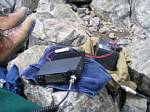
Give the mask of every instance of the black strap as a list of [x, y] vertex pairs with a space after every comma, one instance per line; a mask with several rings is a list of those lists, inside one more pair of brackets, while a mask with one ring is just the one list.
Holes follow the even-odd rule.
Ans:
[[18, 0], [14, 0], [14, 4], [12, 8], [12, 12], [15, 10], [16, 2]]

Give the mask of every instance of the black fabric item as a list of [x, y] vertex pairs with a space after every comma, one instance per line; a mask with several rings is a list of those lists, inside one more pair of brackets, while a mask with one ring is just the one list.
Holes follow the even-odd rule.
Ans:
[[96, 59], [94, 59], [106, 68], [106, 69], [111, 70], [116, 70], [117, 69], [116, 66], [119, 55], [120, 54], [116, 51], [111, 51], [100, 48], [98, 48], [96, 55], [99, 56], [107, 54], [111, 54], [113, 55], [104, 58]]

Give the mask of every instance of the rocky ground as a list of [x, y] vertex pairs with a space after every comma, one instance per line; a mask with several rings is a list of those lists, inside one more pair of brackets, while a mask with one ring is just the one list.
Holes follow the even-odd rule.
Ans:
[[[10, 66], [14, 63], [18, 65], [20, 71], [27, 67], [30, 64], [37, 63], [45, 48], [49, 45], [55, 42], [60, 43], [64, 43], [70, 45], [78, 46], [85, 42], [86, 38], [90, 38], [92, 36], [103, 37], [116, 38], [128, 44], [126, 47], [130, 56], [132, 57], [132, 63], [129, 67], [129, 71], [131, 78], [138, 86], [138, 91], [146, 96], [150, 97], [150, 68], [149, 70], [150, 63], [149, 59], [150, 51], [149, 47], [150, 37], [150, 0], [145, 1], [143, 0], [118, 0], [120, 1], [112, 0], [49, 0], [22, 0], [22, 3], [29, 7], [30, 7], [31, 11], [36, 10], [36, 14], [32, 14], [36, 17], [36, 24], [31, 36], [29, 44], [29, 49], [20, 55], [9, 64]], [[77, 93], [71, 93], [67, 101], [64, 102], [63, 106], [65, 112], [119, 112], [117, 104], [113, 101], [112, 96], [108, 94], [105, 88], [100, 91], [99, 95], [93, 98]], [[50, 104], [53, 97], [57, 103], [62, 95], [66, 92], [59, 92], [53, 93], [52, 90], [38, 86], [31, 86], [26, 81], [25, 95], [31, 100], [43, 106]], [[140, 97], [127, 94], [126, 100], [121, 112], [150, 112], [150, 105], [145, 98]], [[18, 0], [18, 8], [21, 3]], [[26, 61], [23, 60], [26, 59]]]

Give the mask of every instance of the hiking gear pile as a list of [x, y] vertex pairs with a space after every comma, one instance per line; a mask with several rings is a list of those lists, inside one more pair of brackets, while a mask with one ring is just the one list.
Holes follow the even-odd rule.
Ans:
[[[84, 65], [83, 70], [81, 73], [79, 80], [72, 86], [71, 91], [74, 91], [88, 94], [89, 95], [95, 96], [100, 89], [104, 87], [111, 78], [107, 71], [105, 70], [103, 66], [102, 66], [98, 63], [95, 60], [91, 59], [85, 57]], [[22, 73], [23, 75], [26, 79], [34, 81], [36, 83], [38, 83], [36, 79], [37, 75], [38, 72], [43, 64], [45, 64], [50, 61], [52, 61], [54, 60], [50, 57], [54, 57], [54, 55], [49, 55], [56, 50], [61, 49], [59, 48], [64, 48], [63, 46], [55, 45], [57, 46], [53, 45], [55, 46], [51, 46], [46, 49], [44, 54], [39, 61], [39, 62], [40, 63], [31, 65]], [[67, 84], [59, 84], [55, 83], [57, 84], [48, 84], [47, 87], [56, 89], [57, 90], [67, 90], [69, 85]], [[55, 68], [58, 69], [59, 71], [59, 68]], [[55, 52], [54, 54], [56, 55]], [[46, 57], [49, 56], [48, 58]], [[52, 60], [49, 60], [50, 59]]]

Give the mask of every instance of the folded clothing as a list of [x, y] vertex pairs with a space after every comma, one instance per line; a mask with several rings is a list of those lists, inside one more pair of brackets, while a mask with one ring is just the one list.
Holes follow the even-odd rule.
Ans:
[[13, 65], [11, 69], [9, 70], [5, 69], [7, 68], [0, 67], [0, 83], [1, 87], [3, 87], [9, 91], [17, 94], [22, 95], [23, 93], [22, 94], [23, 90], [22, 92], [23, 86], [19, 77], [19, 71], [16, 65]]
[[[94, 60], [93, 59], [85, 58], [83, 70], [81, 73], [80, 78], [77, 82], [73, 85], [71, 90], [74, 91], [89, 94], [87, 95], [95, 96], [99, 90], [103, 88], [111, 78], [111, 77], [105, 69], [98, 63]], [[39, 63], [37, 64], [31, 65], [26, 69], [23, 71], [22, 75], [24, 75], [26, 79], [36, 81], [37, 72], [39, 71], [41, 66], [50, 60], [47, 59], [48, 54], [53, 52], [54, 50], [59, 49], [64, 47], [62, 46], [51, 46], [46, 49], [44, 54], [39, 61]], [[68, 90], [68, 84], [49, 84], [46, 86], [59, 90]]]

